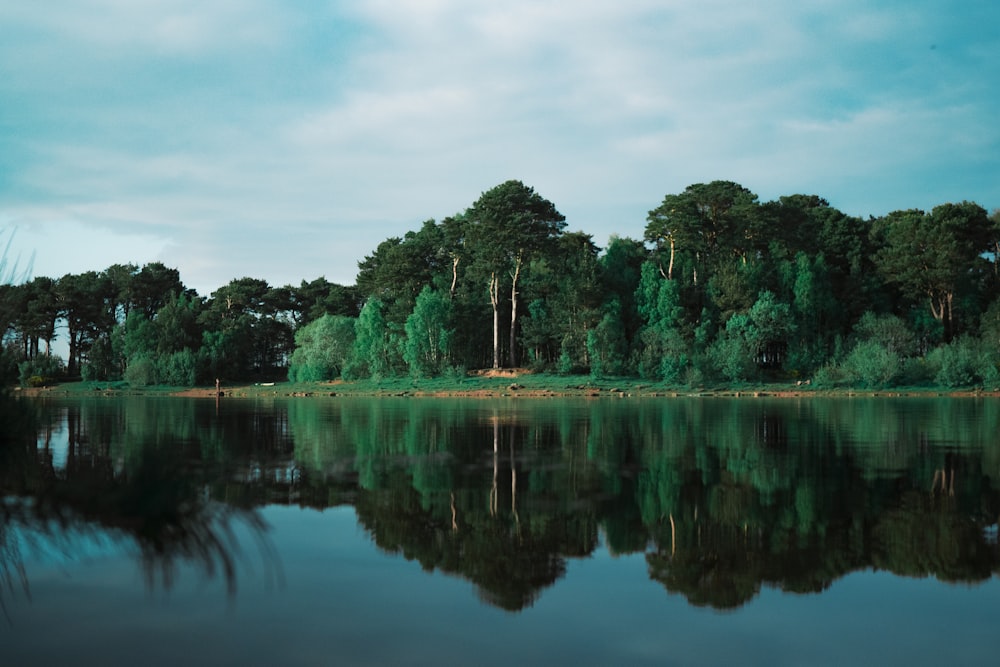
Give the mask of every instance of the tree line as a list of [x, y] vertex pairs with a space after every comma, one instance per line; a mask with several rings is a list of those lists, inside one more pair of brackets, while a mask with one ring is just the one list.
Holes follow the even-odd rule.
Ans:
[[[680, 386], [796, 379], [826, 386], [967, 385], [1000, 383], [999, 216], [972, 202], [944, 203], [928, 212], [912, 209], [866, 219], [847, 215], [816, 195], [790, 195], [766, 202], [736, 182], [716, 181], [669, 194], [648, 215], [643, 239], [614, 236], [600, 249], [588, 233], [566, 231], [566, 220], [554, 204], [520, 181], [510, 180], [487, 191], [462, 212], [384, 241], [360, 261], [355, 285], [337, 285], [322, 279], [276, 288], [259, 279], [240, 277], [205, 297], [184, 286], [177, 271], [154, 262], [2, 286], [5, 373], [28, 383], [59, 376], [183, 385], [287, 376], [294, 381], [461, 374], [468, 369], [514, 367], [603, 377], [629, 375]], [[70, 350], [64, 362], [49, 353], [60, 321], [66, 328]]]

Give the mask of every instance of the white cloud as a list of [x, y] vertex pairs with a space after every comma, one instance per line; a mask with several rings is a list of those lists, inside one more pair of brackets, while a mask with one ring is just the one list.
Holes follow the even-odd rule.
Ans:
[[41, 225], [72, 223], [135, 244], [137, 258], [153, 254], [178, 267], [187, 283], [213, 287], [245, 274], [288, 283], [323, 275], [333, 280], [351, 281], [358, 261], [386, 238], [466, 208], [483, 191], [508, 178], [520, 178], [557, 204], [573, 229], [591, 232], [600, 244], [612, 233], [641, 237], [647, 210], [690, 183], [720, 178], [739, 181], [764, 197], [812, 191], [859, 216], [905, 206], [907, 198], [978, 199], [987, 207], [999, 205], [996, 112], [996, 37], [978, 32], [954, 10], [939, 19], [925, 3], [873, 7], [863, 2], [680, 2], [412, 0], [295, 4], [257, 0], [199, 3], [189, 0], [57, 2], [0, 6], [0, 28], [12, 38], [0, 46], [0, 63], [10, 63], [0, 83], [0, 214]]

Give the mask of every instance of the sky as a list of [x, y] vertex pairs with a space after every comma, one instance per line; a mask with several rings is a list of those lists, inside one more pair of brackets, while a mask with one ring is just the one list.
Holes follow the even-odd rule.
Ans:
[[48, 0], [0, 4], [0, 238], [12, 241], [8, 257], [38, 276], [56, 277], [126, 263], [164, 262], [203, 296], [239, 277], [263, 278], [276, 287], [321, 277], [353, 285], [359, 262], [385, 240], [466, 209], [485, 191], [511, 178], [520, 180], [554, 203], [567, 219], [567, 231], [584, 231], [602, 248], [612, 235], [642, 239], [648, 211], [692, 183], [735, 180], [767, 201], [789, 194], [818, 194], [847, 214], [861, 217], [970, 199], [991, 211], [1000, 205], [1000, 5], [993, 0], [759, 0], [752, 2], [633, 0]]

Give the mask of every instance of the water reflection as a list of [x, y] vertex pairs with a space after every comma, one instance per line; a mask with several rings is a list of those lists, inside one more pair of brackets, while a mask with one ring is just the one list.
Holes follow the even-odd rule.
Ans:
[[[14, 444], [5, 443], [3, 489], [9, 499], [0, 538], [18, 524], [67, 526], [73, 521], [127, 536], [137, 544], [148, 584], [170, 587], [178, 564], [192, 562], [236, 588], [234, 521], [249, 525], [261, 552], [272, 565], [275, 556], [257, 509], [275, 504], [317, 508], [350, 505], [378, 548], [473, 583], [482, 600], [503, 610], [523, 610], [565, 575], [568, 561], [606, 549], [613, 554], [644, 554], [651, 580], [694, 605], [731, 610], [755, 598], [764, 587], [795, 593], [819, 593], [848, 573], [872, 569], [971, 584], [996, 576], [1000, 559], [997, 543], [1000, 411], [995, 403], [969, 399], [782, 400], [504, 401], [389, 399], [227, 401], [100, 399], [91, 401], [37, 403], [39, 424]], [[24, 582], [23, 567], [5, 555], [0, 562], [8, 591]]]
[[5, 497], [0, 518], [0, 579], [7, 593], [31, 594], [24, 566], [23, 544], [50, 557], [72, 559], [79, 542], [99, 542], [135, 553], [148, 589], [171, 589], [182, 566], [192, 566], [208, 578], [221, 577], [230, 596], [237, 592], [237, 561], [247, 552], [238, 535], [250, 535], [269, 575], [280, 579], [281, 569], [256, 503], [214, 491], [227, 478], [223, 459], [216, 458], [218, 444], [192, 438], [183, 413], [170, 415], [167, 428], [161, 422], [162, 412], [140, 402], [110, 406], [80, 404], [51, 407], [3, 398], [7, 409], [19, 412], [19, 428], [8, 428], [0, 448], [3, 461], [0, 485]]

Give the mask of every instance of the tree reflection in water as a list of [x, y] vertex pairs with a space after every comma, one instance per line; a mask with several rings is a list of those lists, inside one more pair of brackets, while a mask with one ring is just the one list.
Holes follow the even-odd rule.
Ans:
[[57, 549], [63, 557], [73, 558], [73, 540], [80, 537], [119, 543], [130, 550], [134, 549], [147, 587], [168, 590], [175, 584], [180, 568], [193, 567], [210, 579], [220, 575], [231, 598], [237, 593], [238, 565], [244, 555], [241, 536], [249, 535], [255, 544], [268, 576], [280, 582], [283, 576], [276, 552], [267, 535], [269, 528], [254, 505], [214, 500], [210, 489], [219, 483], [221, 469], [193, 455], [180, 443], [140, 437], [131, 439], [127, 461], [113, 461], [108, 443], [95, 442], [87, 425], [80, 426], [75, 415], [68, 419], [71, 429], [66, 467], [54, 468], [50, 451], [38, 448], [38, 413], [30, 402], [2, 397], [0, 411], [14, 417], [0, 442], [0, 486], [6, 498], [0, 518], [0, 582], [7, 593], [20, 591], [31, 597], [22, 552], [24, 543], [34, 549]]
[[[353, 416], [342, 414], [352, 445], [340, 454], [363, 462], [356, 511], [379, 547], [473, 582], [481, 599], [506, 610], [522, 610], [565, 573], [568, 559], [593, 554], [602, 532], [607, 548], [616, 554], [644, 553], [650, 578], [694, 605], [733, 610], [755, 598], [763, 586], [795, 593], [818, 593], [849, 573], [873, 569], [952, 582], [982, 582], [997, 574], [1000, 556], [989, 536], [999, 509], [997, 448], [978, 433], [993, 433], [997, 412], [983, 420], [972, 403], [923, 407], [919, 402], [859, 404], [841, 414], [844, 403], [785, 403], [742, 401], [665, 402], [628, 406], [595, 404], [586, 419], [563, 419], [558, 411], [533, 404], [482, 419], [464, 419], [450, 442], [439, 441], [452, 428], [431, 410], [412, 409], [369, 430], [350, 429]], [[961, 454], [927, 442], [942, 440], [965, 442]], [[971, 419], [949, 414], [951, 409], [970, 411]], [[407, 427], [388, 435], [394, 422]]]
[[68, 425], [70, 447], [64, 467], [53, 466], [45, 421], [4, 446], [0, 480], [8, 501], [1, 530], [3, 590], [23, 590], [25, 579], [11, 526], [86, 526], [125, 537], [136, 545], [148, 585], [170, 588], [181, 565], [193, 564], [208, 575], [224, 577], [230, 594], [236, 591], [240, 525], [247, 526], [274, 572], [281, 573], [257, 507], [284, 503], [319, 509], [349, 504], [378, 548], [472, 583], [482, 601], [508, 611], [522, 611], [566, 574], [571, 559], [591, 557], [602, 545], [613, 555], [644, 555], [650, 579], [693, 604], [729, 610], [751, 601], [763, 587], [798, 593], [818, 593], [849, 573], [873, 569], [952, 582], [980, 582], [997, 575], [1000, 565], [995, 528], [1000, 507], [1000, 405], [966, 402], [695, 400], [588, 402], [538, 401], [494, 402], [339, 398], [334, 400], [231, 401], [217, 414], [210, 403], [106, 400], [81, 409], [79, 401], [48, 410], [46, 419]]

